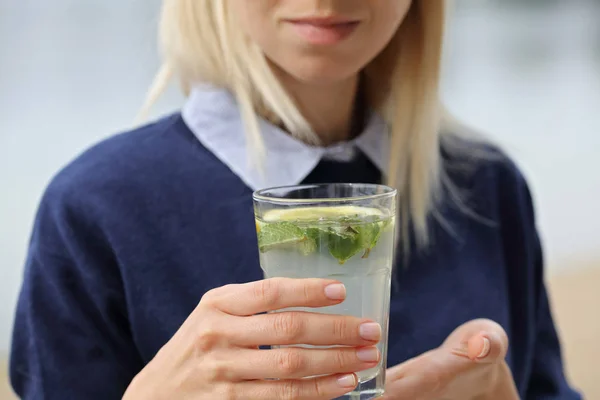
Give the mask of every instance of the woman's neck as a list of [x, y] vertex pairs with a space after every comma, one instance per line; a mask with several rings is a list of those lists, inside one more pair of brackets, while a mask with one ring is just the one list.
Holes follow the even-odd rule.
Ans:
[[299, 81], [279, 70], [278, 76], [286, 90], [296, 102], [300, 111], [321, 139], [321, 143], [326, 146], [338, 142], [350, 139], [355, 134], [356, 114], [355, 107], [359, 85], [359, 77], [356, 76], [348, 80], [341, 81], [326, 85], [309, 85]]

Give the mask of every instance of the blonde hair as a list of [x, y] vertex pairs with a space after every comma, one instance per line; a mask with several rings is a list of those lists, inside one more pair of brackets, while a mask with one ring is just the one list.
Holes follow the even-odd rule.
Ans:
[[[388, 185], [398, 188], [401, 235], [406, 248], [411, 231], [420, 245], [428, 242], [428, 220], [440, 200], [444, 178], [440, 153], [442, 112], [439, 99], [439, 88], [445, 17], [445, 0], [413, 0], [407, 15], [391, 42], [364, 70], [365, 85], [369, 106], [380, 113], [389, 124], [391, 138], [389, 171], [386, 178]], [[241, 32], [228, 9], [228, 0], [164, 0], [160, 25], [160, 43], [165, 61], [148, 95], [146, 110], [153, 104], [173, 77], [178, 78], [186, 95], [196, 82], [207, 82], [230, 89], [236, 96], [246, 127], [251, 154], [256, 161], [266, 157], [258, 122], [259, 115], [275, 123], [283, 124], [292, 135], [306, 142], [319, 143], [318, 138], [271, 70], [261, 49]]]

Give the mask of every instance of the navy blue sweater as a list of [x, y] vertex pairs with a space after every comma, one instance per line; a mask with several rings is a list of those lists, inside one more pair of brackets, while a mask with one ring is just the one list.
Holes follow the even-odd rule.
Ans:
[[[225, 284], [261, 280], [250, 189], [196, 139], [178, 114], [134, 131], [112, 137], [88, 150], [55, 177], [45, 192], [35, 221], [15, 322], [11, 363], [11, 380], [16, 391], [23, 399], [67, 399], [103, 400], [120, 398], [133, 377], [146, 365], [186, 319], [206, 291]], [[507, 331], [511, 344], [508, 358], [520, 395], [525, 399], [580, 399], [565, 381], [558, 341], [543, 281], [542, 256], [529, 192], [523, 177], [508, 159], [484, 162], [468, 174], [461, 168], [452, 168], [465, 160], [446, 158], [447, 170], [452, 180], [468, 195], [468, 207], [494, 223], [484, 223], [464, 214], [449, 202], [441, 210], [454, 230], [454, 235], [432, 223], [433, 241], [430, 250], [413, 253], [407, 265], [399, 265], [391, 302], [388, 365], [395, 365], [440, 345], [451, 331], [468, 320], [483, 317], [498, 321]], [[306, 180], [312, 182], [376, 182], [380, 178], [378, 170], [364, 156], [347, 163], [322, 161]]]

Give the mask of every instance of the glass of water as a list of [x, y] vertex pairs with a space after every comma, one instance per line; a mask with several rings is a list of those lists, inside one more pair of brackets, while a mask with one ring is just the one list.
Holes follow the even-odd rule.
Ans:
[[382, 327], [383, 337], [378, 347], [382, 355], [381, 363], [374, 368], [356, 373], [359, 380], [358, 388], [339, 399], [370, 399], [380, 397], [384, 394], [391, 276], [395, 250], [396, 200], [396, 191], [388, 186], [369, 184], [323, 184], [272, 188], [255, 192], [253, 197], [261, 267], [266, 278], [280, 277], [295, 278], [327, 278], [339, 280], [345, 285], [347, 293], [346, 301], [338, 305], [316, 309], [306, 308], [287, 309], [278, 311], [303, 311], [352, 316], [370, 319], [379, 323]]

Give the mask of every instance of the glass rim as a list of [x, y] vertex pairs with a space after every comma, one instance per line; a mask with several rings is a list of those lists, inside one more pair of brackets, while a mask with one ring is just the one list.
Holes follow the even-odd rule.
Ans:
[[[337, 203], [353, 201], [364, 201], [375, 200], [394, 196], [398, 193], [396, 189], [383, 184], [343, 183], [319, 183], [317, 184], [286, 185], [266, 188], [254, 191], [253, 196], [254, 201], [275, 203], [280, 204], [303, 204], [308, 203], [312, 204], [333, 203]], [[332, 198], [292, 198], [294, 199], [272, 196], [270, 196], [266, 193], [281, 190], [296, 190], [320, 188], [332, 186], [383, 189], [385, 190], [381, 193], [377, 193], [353, 196]]]

